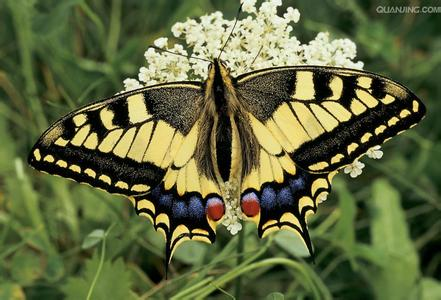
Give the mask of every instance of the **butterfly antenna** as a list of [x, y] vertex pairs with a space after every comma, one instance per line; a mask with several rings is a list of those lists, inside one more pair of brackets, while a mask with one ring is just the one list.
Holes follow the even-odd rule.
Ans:
[[259, 56], [263, 48], [263, 45], [262, 45], [259, 50], [258, 52], [251, 63], [250, 66], [251, 67]]
[[236, 14], [235, 22], [231, 31], [226, 41], [222, 47], [217, 59], [220, 59], [221, 54], [223, 53], [224, 49], [228, 43], [231, 38], [238, 21], [240, 14], [242, 10], [243, 3], [241, 3], [238, 10]]
[[192, 56], [188, 56], [183, 54], [177, 53], [161, 48], [154, 45], [151, 45], [147, 48], [152, 48], [161, 52], [165, 52], [170, 54], [174, 54], [175, 55], [184, 57], [188, 59], [196, 59], [204, 61], [211, 63], [211, 61], [203, 58]]

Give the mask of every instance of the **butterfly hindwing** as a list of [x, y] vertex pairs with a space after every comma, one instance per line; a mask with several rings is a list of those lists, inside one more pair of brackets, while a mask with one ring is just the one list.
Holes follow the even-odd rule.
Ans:
[[224, 212], [224, 205], [218, 183], [213, 179], [206, 176], [205, 172], [200, 169], [201, 151], [198, 151], [200, 134], [200, 124], [204, 122], [202, 117], [193, 127], [183, 140], [179, 149], [173, 157], [172, 162], [168, 168], [162, 182], [148, 194], [136, 196], [131, 198], [137, 213], [150, 219], [157, 230], [164, 234], [166, 242], [166, 258], [168, 263], [174, 251], [183, 241], [194, 240], [210, 243], [214, 243], [216, 226]]
[[[197, 192], [187, 192], [180, 196], [175, 188], [166, 190], [162, 184], [153, 189], [150, 194], [130, 197], [138, 215], [146, 217], [151, 221], [157, 231], [162, 233], [166, 242], [166, 261], [169, 262], [172, 256], [174, 251], [182, 242], [190, 240], [212, 243], [215, 241], [215, 231], [216, 223], [208, 218], [206, 212], [207, 203], [209, 199], [203, 198], [201, 194]], [[219, 204], [223, 205], [221, 198], [219, 196]]]
[[420, 121], [426, 112], [424, 106], [418, 98], [405, 87], [389, 79], [367, 72], [341, 68], [303, 66], [299, 67], [284, 67], [261, 70], [239, 76], [236, 81], [237, 90], [247, 110], [267, 127], [297, 165], [311, 172], [330, 172], [351, 163], [373, 146], [381, 144], [391, 137], [411, 127]]
[[179, 83], [158, 85], [117, 95], [107, 100], [97, 102], [76, 110], [53, 124], [40, 138], [32, 150], [28, 162], [38, 170], [84, 182], [111, 192], [127, 195], [144, 194], [161, 182], [184, 137], [188, 135], [197, 118], [203, 94], [200, 83]]
[[248, 118], [256, 143], [252, 147], [259, 150], [257, 162], [249, 173], [243, 176], [241, 188], [241, 204], [242, 210], [247, 219], [253, 221], [257, 224], [259, 237], [264, 237], [270, 233], [281, 229], [293, 231], [301, 237], [311, 254], [313, 250], [307, 227], [307, 217], [316, 212], [318, 203], [320, 199], [324, 200], [331, 189], [331, 181], [336, 172], [314, 174], [304, 170], [295, 164], [269, 129], [250, 113]]

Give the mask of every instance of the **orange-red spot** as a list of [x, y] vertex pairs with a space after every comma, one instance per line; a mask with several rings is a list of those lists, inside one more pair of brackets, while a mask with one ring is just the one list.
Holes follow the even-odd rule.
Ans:
[[259, 214], [260, 210], [260, 206], [258, 198], [256, 194], [252, 192], [247, 194], [242, 197], [241, 206], [242, 210], [245, 215], [249, 217], [253, 217]]
[[207, 204], [206, 209], [208, 217], [212, 220], [217, 221], [221, 219], [224, 214], [225, 210], [224, 205], [221, 199], [216, 197], [214, 197], [207, 200]]

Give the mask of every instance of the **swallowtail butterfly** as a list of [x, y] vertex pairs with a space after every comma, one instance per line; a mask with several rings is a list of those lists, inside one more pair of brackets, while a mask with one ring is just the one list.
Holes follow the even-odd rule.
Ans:
[[167, 262], [180, 242], [194, 240], [214, 243], [217, 227], [225, 213], [224, 182], [234, 182], [238, 187], [237, 194], [245, 219], [256, 222], [260, 238], [280, 229], [290, 230], [301, 236], [311, 254], [313, 250], [307, 228], [307, 216], [316, 212], [318, 200], [331, 191], [331, 179], [338, 171], [365, 153], [368, 149], [385, 141], [418, 123], [425, 114], [425, 106], [410, 90], [396, 82], [381, 76], [363, 71], [342, 68], [311, 66], [279, 67], [259, 70], [233, 78], [224, 62], [216, 59], [210, 64], [207, 81], [203, 82], [176, 82], [155, 85], [128, 92], [79, 108], [60, 119], [44, 132], [30, 153], [29, 162], [36, 169], [83, 182], [110, 192], [125, 195], [131, 200], [137, 213], [151, 220], [156, 230], [165, 236]]

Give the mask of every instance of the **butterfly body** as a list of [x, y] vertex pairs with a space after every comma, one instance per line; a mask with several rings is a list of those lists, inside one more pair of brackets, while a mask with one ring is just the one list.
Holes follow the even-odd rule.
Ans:
[[315, 212], [318, 204], [330, 191], [332, 177], [343, 167], [353, 162], [370, 148], [415, 125], [423, 118], [425, 111], [423, 103], [405, 87], [389, 79], [368, 72], [339, 68], [307, 66], [270, 68], [232, 77], [223, 62], [215, 59], [210, 66], [206, 82], [181, 82], [161, 84], [143, 88], [90, 104], [67, 115], [55, 123], [44, 133], [31, 151], [28, 162], [37, 169], [83, 182], [111, 192], [126, 195], [132, 202], [137, 213], [151, 220], [155, 228], [165, 236], [168, 261], [178, 245], [187, 239], [214, 243], [216, 227], [225, 216], [237, 213], [234, 203], [238, 203], [241, 218], [255, 222], [261, 237], [281, 229], [291, 230], [300, 236], [312, 254], [312, 246], [307, 229], [307, 216]]

